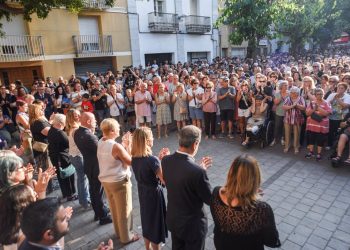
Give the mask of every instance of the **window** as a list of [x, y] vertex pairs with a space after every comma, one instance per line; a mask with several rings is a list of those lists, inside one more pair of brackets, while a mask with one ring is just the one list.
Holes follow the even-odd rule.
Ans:
[[154, 0], [154, 12], [156, 12], [165, 13], [166, 11], [165, 5], [165, 1], [163, 0]]

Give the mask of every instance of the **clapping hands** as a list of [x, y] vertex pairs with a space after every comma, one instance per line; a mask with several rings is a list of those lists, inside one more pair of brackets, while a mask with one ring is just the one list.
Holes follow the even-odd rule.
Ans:
[[202, 158], [200, 164], [201, 167], [206, 170], [210, 167], [212, 166], [212, 161], [213, 163], [212, 157], [208, 156], [206, 156]]
[[122, 143], [123, 147], [127, 149], [131, 148], [132, 142], [132, 134], [129, 132], [125, 133], [122, 137]]
[[41, 199], [45, 197], [47, 187], [50, 180], [55, 176], [56, 176], [56, 170], [54, 167], [50, 166], [48, 169], [43, 172], [41, 168], [39, 168], [38, 173], [38, 179], [37, 181], [33, 181], [34, 187], [34, 189]]
[[164, 156], [170, 155], [170, 151], [169, 148], [162, 148], [159, 153], [158, 157], [161, 161], [162, 160]]

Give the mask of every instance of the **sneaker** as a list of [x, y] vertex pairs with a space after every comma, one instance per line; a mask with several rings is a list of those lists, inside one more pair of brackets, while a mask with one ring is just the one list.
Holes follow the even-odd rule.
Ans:
[[304, 158], [309, 159], [313, 157], [313, 153], [311, 152], [310, 152], [304, 156], [306, 157]]
[[276, 141], [274, 139], [270, 144], [269, 146], [273, 147], [276, 143]]
[[294, 154], [298, 154], [299, 153], [299, 149], [295, 149], [294, 152]]
[[285, 143], [284, 139], [281, 139], [281, 145], [284, 146], [285, 144]]

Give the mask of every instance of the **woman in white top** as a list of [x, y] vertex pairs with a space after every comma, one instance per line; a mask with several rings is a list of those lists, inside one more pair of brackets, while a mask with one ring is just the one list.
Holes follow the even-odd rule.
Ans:
[[100, 173], [99, 174], [99, 179], [105, 191], [108, 200], [116, 235], [120, 238], [120, 240], [123, 244], [139, 240], [139, 236], [132, 231], [132, 186], [130, 178], [131, 176], [131, 158], [130, 154], [131, 148], [131, 133], [129, 132], [124, 135], [122, 141], [123, 146], [114, 140], [120, 135], [120, 125], [114, 118], [107, 118], [102, 121], [100, 127], [103, 133], [103, 137], [98, 141], [97, 157], [98, 157]]
[[77, 184], [79, 204], [84, 208], [88, 208], [90, 203], [89, 185], [88, 180], [84, 172], [83, 159], [82, 155], [77, 146], [74, 140], [74, 133], [76, 129], [80, 127], [80, 111], [76, 109], [70, 109], [66, 115], [66, 130], [68, 138], [69, 144], [69, 153], [71, 162], [74, 166], [76, 170], [77, 176]]

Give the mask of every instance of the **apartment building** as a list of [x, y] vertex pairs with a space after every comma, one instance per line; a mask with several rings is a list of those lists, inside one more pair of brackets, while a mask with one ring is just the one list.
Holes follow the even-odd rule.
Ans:
[[128, 10], [132, 53], [133, 65], [142, 65], [153, 64], [154, 59], [159, 63], [166, 61], [174, 63], [179, 61], [184, 62], [202, 59], [213, 60], [211, 59], [219, 55], [218, 30], [213, 27], [213, 23], [217, 20], [218, 11], [217, 0], [128, 0]]
[[[104, 0], [86, 0], [84, 8], [79, 14], [72, 13], [63, 8], [55, 9], [51, 11], [46, 19], [42, 20], [33, 15], [31, 23], [24, 21], [21, 15], [13, 16], [11, 23], [1, 19], [6, 36], [0, 38], [0, 82], [7, 84], [17, 79], [21, 79], [26, 85], [31, 85], [34, 79], [50, 77], [56, 78], [61, 75], [68, 79], [71, 74], [85, 75], [87, 71], [98, 72], [104, 72], [108, 69], [115, 71], [122, 70], [123, 66], [132, 64], [127, 7], [127, 0], [118, 0], [113, 8], [106, 6]], [[7, 1], [12, 7], [21, 8], [17, 0]]]

